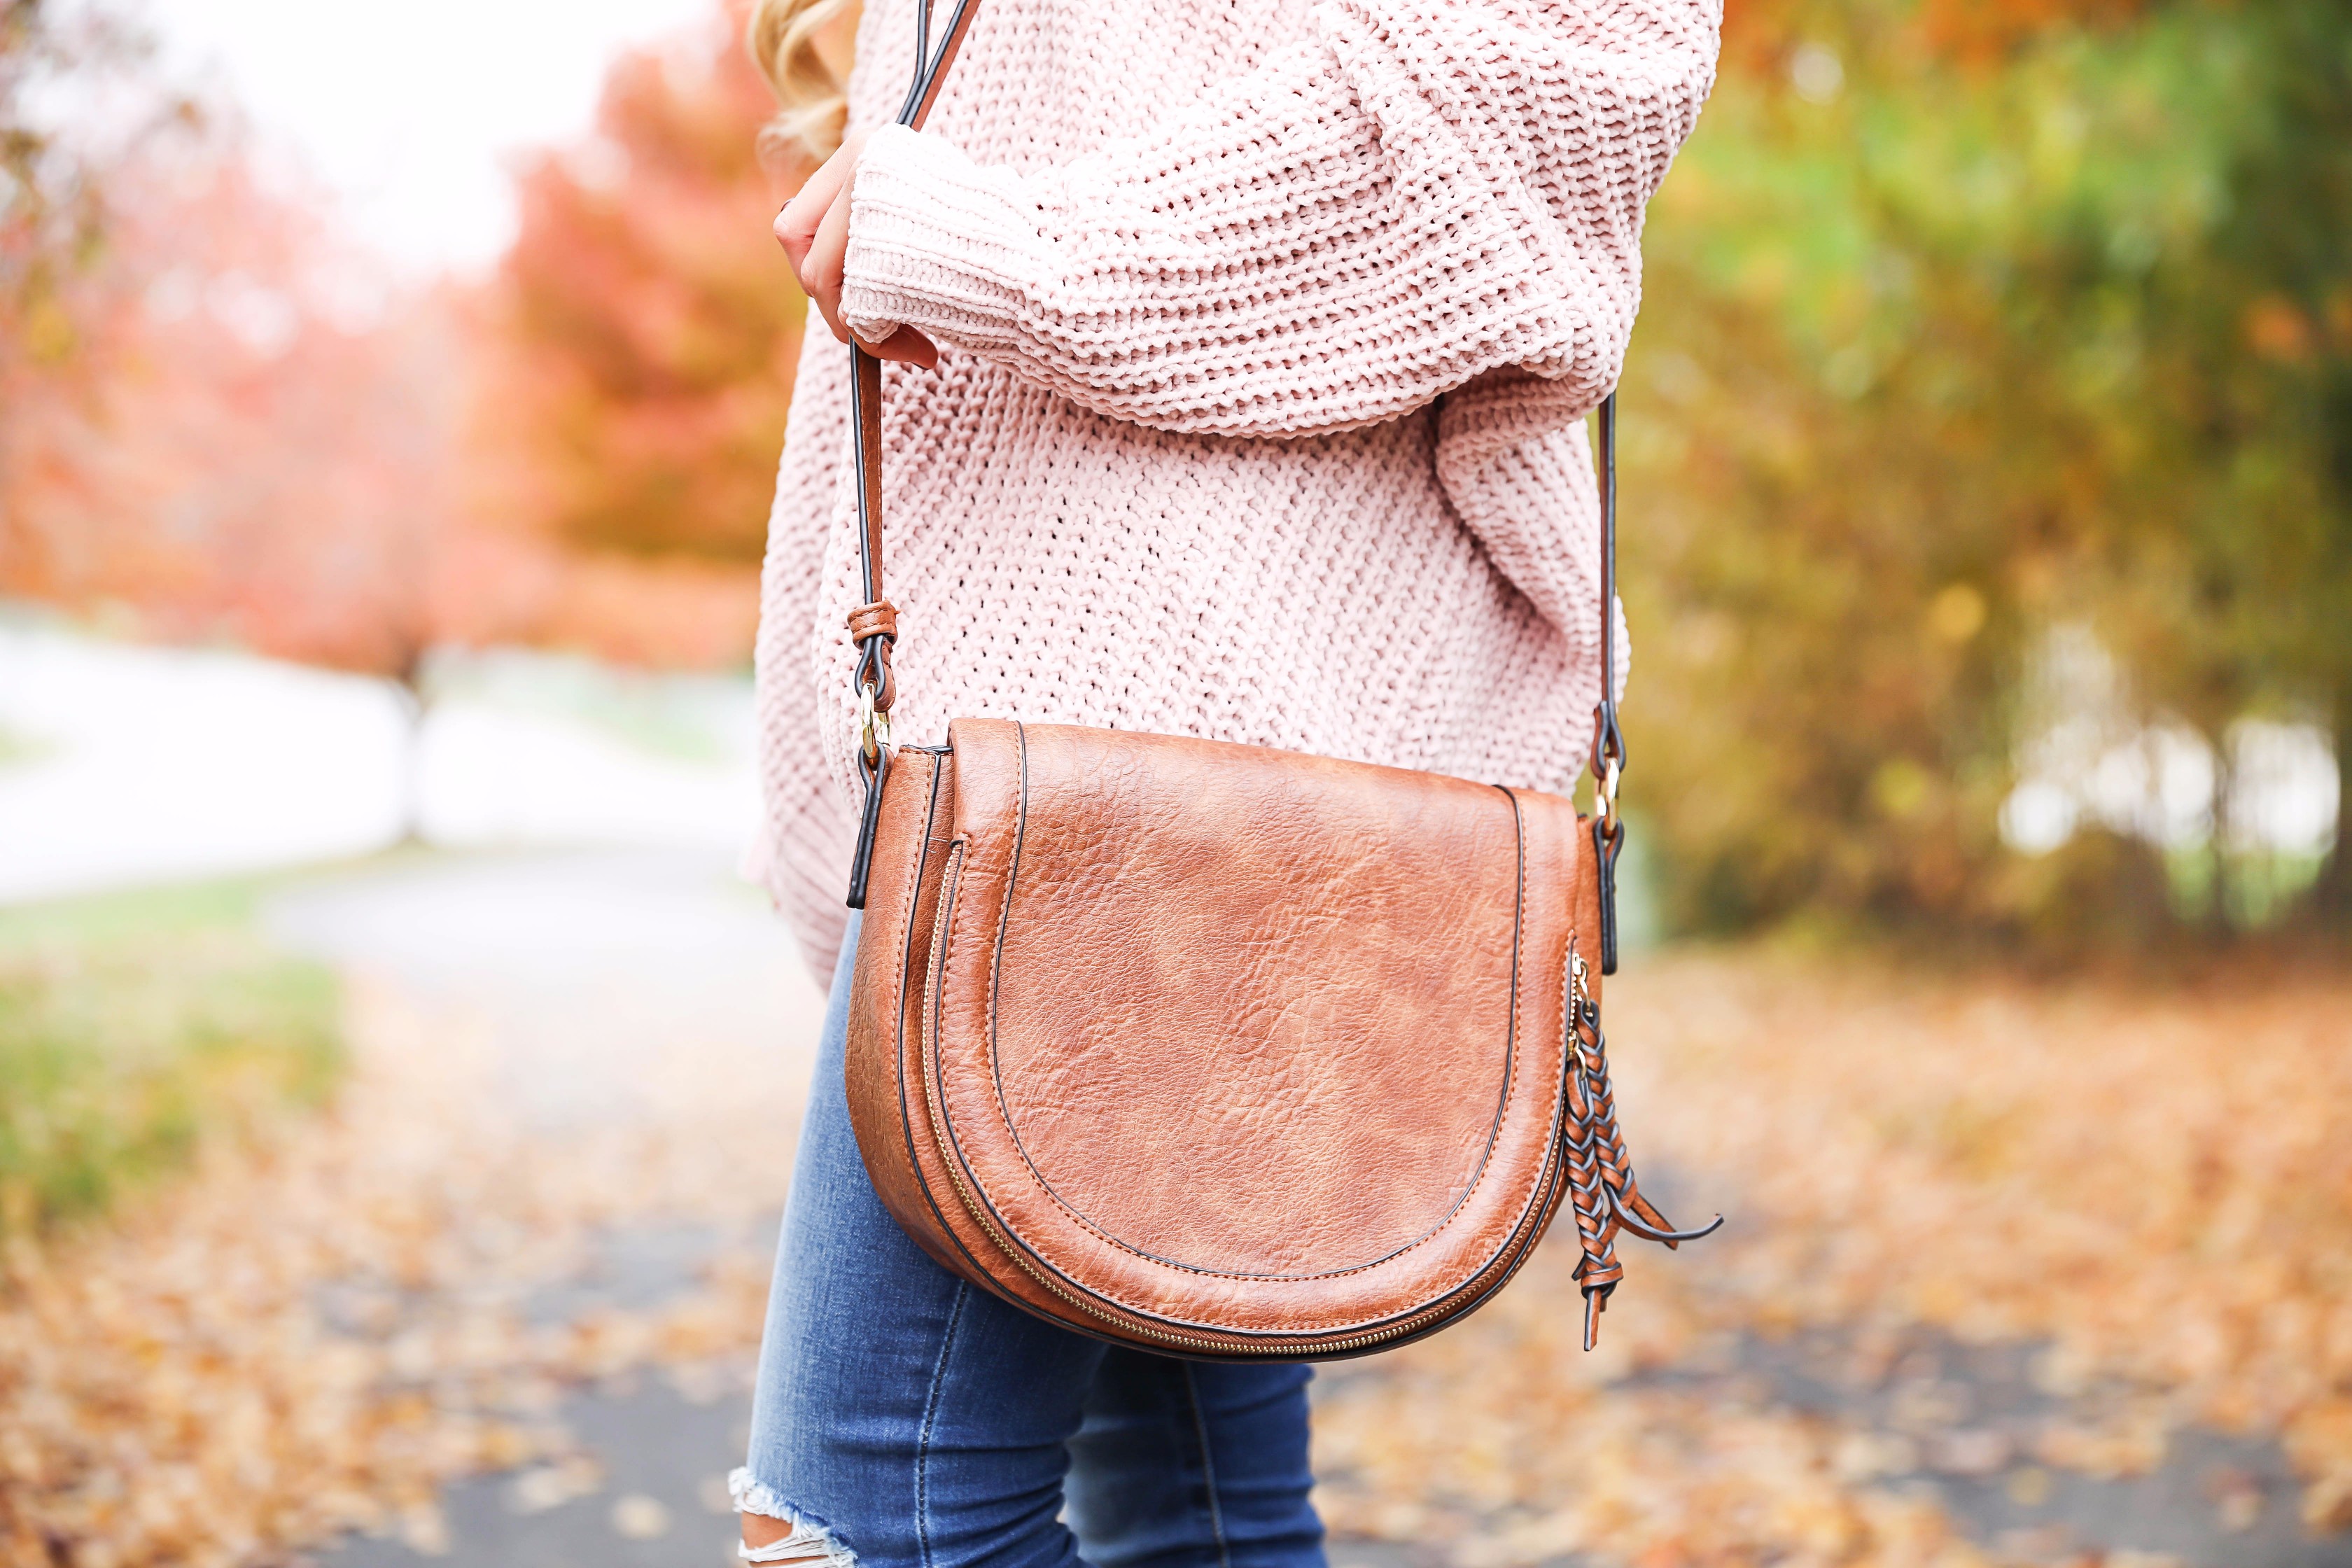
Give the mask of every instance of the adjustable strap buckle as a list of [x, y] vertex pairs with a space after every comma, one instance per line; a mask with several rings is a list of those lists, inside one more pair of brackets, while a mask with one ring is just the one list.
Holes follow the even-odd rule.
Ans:
[[846, 906], [861, 911], [866, 906], [872, 859], [878, 830], [879, 814], [891, 758], [888, 710], [877, 706], [877, 689], [863, 679], [858, 683], [859, 712], [857, 734], [858, 762], [866, 784], [859, 830], [855, 847]]
[[1625, 837], [1625, 826], [1618, 812], [1618, 796], [1625, 759], [1625, 748], [1613, 703], [1606, 690], [1595, 718], [1595, 735], [1591, 763], [1594, 783], [1594, 813], [1591, 824], [1592, 845], [1597, 862], [1600, 888], [1599, 969], [1603, 975], [1615, 974], [1618, 965], [1620, 931], [1617, 912], [1616, 863]]
[[876, 600], [853, 610], [847, 625], [860, 652], [855, 681], [857, 701], [856, 747], [866, 791], [846, 901], [850, 909], [862, 910], [866, 904], [868, 880], [892, 746], [890, 715], [896, 688], [889, 658], [897, 635], [896, 610], [886, 601]]
[[856, 735], [861, 761], [869, 775], [878, 767], [880, 753], [891, 744], [889, 712], [876, 706], [877, 690], [872, 685], [861, 682], [858, 688], [859, 708]]

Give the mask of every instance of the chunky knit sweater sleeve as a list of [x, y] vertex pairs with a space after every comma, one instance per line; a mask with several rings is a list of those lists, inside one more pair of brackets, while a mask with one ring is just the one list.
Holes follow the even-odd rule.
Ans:
[[992, 360], [1096, 413], [1171, 431], [1245, 437], [1297, 436], [1367, 426], [1422, 406], [1478, 378], [1516, 368], [1551, 384], [1542, 401], [1581, 412], [1613, 385], [1638, 303], [1641, 216], [1712, 84], [1718, 0], [1322, 0], [1310, 36], [1216, 83], [1144, 135], [1118, 139], [1069, 161], [1028, 167], [975, 162], [941, 136], [887, 127], [868, 142], [855, 188], [844, 303], [851, 323], [872, 335], [901, 323]]

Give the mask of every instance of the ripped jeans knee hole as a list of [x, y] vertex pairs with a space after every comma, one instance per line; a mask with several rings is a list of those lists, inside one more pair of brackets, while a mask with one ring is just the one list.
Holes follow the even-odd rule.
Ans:
[[772, 1489], [752, 1478], [747, 1468], [739, 1468], [729, 1476], [729, 1492], [737, 1511], [791, 1526], [787, 1535], [757, 1548], [747, 1543], [739, 1548], [739, 1556], [748, 1563], [822, 1563], [826, 1568], [856, 1568], [856, 1555], [835, 1538], [828, 1527], [790, 1506]]

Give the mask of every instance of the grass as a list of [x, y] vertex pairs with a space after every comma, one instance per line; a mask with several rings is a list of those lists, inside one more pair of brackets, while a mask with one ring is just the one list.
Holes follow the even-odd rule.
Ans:
[[185, 1165], [207, 1140], [249, 1138], [329, 1095], [342, 1068], [337, 983], [329, 970], [271, 948], [255, 924], [256, 884], [223, 883], [95, 897], [0, 912], [0, 1236], [36, 1234], [102, 1213], [121, 1198]]
[[0, 724], [0, 766], [8, 766], [39, 760], [48, 754], [52, 747], [43, 738]]

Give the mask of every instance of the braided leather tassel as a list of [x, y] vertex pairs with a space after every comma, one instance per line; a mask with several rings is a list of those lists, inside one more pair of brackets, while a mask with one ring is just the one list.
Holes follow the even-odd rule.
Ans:
[[1613, 1247], [1619, 1230], [1672, 1247], [1710, 1234], [1725, 1222], [1720, 1215], [1703, 1228], [1677, 1232], [1639, 1190], [1618, 1122], [1609, 1077], [1599, 1005], [1590, 995], [1587, 963], [1571, 942], [1568, 969], [1568, 1026], [1574, 1055], [1563, 1143], [1565, 1173], [1583, 1255], [1574, 1273], [1585, 1300], [1584, 1349], [1591, 1351], [1597, 1342], [1599, 1317], [1624, 1272]]

